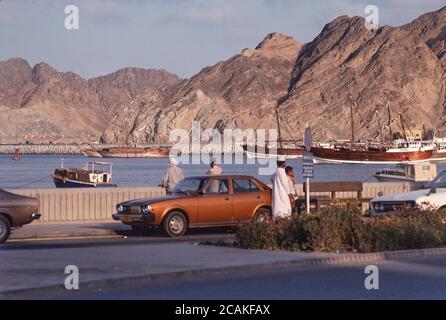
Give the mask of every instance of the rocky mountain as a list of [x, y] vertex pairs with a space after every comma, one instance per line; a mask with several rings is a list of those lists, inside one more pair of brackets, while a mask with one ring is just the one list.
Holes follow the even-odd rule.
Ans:
[[193, 121], [200, 121], [202, 128], [215, 128], [221, 130], [225, 128], [262, 128], [275, 124], [275, 115], [271, 111], [277, 106], [277, 101], [287, 94], [295, 61], [302, 46], [290, 37], [277, 33], [269, 34], [255, 49], [247, 49], [226, 61], [220, 62], [213, 66], [205, 68], [199, 73], [190, 79], [170, 89], [170, 93], [167, 99], [146, 102], [141, 99], [125, 108], [124, 114], [118, 115], [112, 125], [105, 132], [103, 136], [104, 142], [132, 143], [157, 142], [167, 142], [171, 130], [177, 128], [190, 129]]
[[156, 95], [167, 87], [179, 81], [177, 77], [164, 71], [131, 68], [120, 70], [113, 74], [93, 79], [88, 81], [71, 72], [59, 72], [49, 65], [44, 63], [40, 63], [31, 68], [25, 59], [15, 58], [0, 63], [0, 120], [2, 124], [0, 131], [2, 138], [16, 136], [15, 140], [22, 141], [31, 135], [38, 136], [59, 136], [63, 135], [72, 137], [91, 136], [99, 138], [121, 105], [127, 104], [135, 97], [139, 95]]
[[88, 81], [89, 88], [96, 92], [101, 102], [110, 112], [114, 113], [119, 110], [122, 105], [124, 105], [139, 96], [156, 94], [156, 93], [174, 85], [181, 81], [178, 77], [164, 70], [150, 70], [139, 68], [125, 68], [108, 75], [95, 78]]
[[[305, 45], [295, 67], [289, 98], [280, 107], [282, 115], [292, 114], [296, 116], [283, 119], [287, 128], [285, 137], [292, 137], [299, 136], [308, 122], [314, 129], [316, 137], [320, 139], [350, 139], [350, 107], [354, 105], [354, 119], [356, 137], [371, 138], [378, 138], [388, 122], [388, 114], [386, 104], [390, 104], [392, 122], [402, 114], [409, 128], [434, 128], [442, 126], [441, 120], [445, 106], [445, 87], [444, 68], [438, 54], [428, 44], [427, 37], [410, 31], [409, 25], [398, 28], [384, 26], [375, 31], [366, 29], [363, 18], [355, 17], [339, 17], [327, 25], [314, 41]], [[395, 131], [401, 131], [400, 121], [394, 121], [391, 128]], [[411, 25], [418, 25], [417, 20]], [[425, 34], [429, 33], [424, 29]]]
[[[202, 70], [199, 74], [175, 87], [168, 99], [154, 103], [141, 101], [128, 106], [106, 131], [103, 137], [105, 142], [153, 142], [166, 141], [171, 130], [175, 128], [189, 129], [193, 120], [200, 120], [203, 128], [254, 128], [276, 128], [274, 108], [278, 105], [284, 139], [300, 139], [307, 124], [311, 124], [316, 139], [349, 139], [351, 135], [350, 124], [350, 110], [352, 106], [355, 126], [355, 137], [378, 139], [388, 133], [389, 115], [387, 105], [390, 106], [391, 127], [393, 131], [401, 131], [400, 114], [404, 117], [406, 128], [416, 128], [445, 129], [446, 84], [445, 80], [446, 38], [446, 8], [427, 14], [406, 25], [399, 27], [383, 26], [376, 30], [367, 30], [364, 18], [342, 16], [327, 24], [313, 41], [302, 46], [290, 37], [277, 33], [269, 35], [257, 48], [244, 50], [241, 54]], [[128, 120], [123, 131], [121, 124]]]
[[350, 112], [352, 108], [356, 138], [379, 138], [388, 133], [389, 109], [392, 132], [401, 131], [400, 116], [404, 118], [406, 128], [420, 128], [437, 129], [446, 136], [446, 7], [434, 12], [428, 13], [403, 26], [397, 27], [383, 26], [376, 30], [368, 30], [362, 17], [341, 16], [328, 23], [313, 41], [302, 45], [290, 37], [279, 33], [271, 33], [255, 48], [246, 49], [229, 59], [205, 68], [190, 79], [182, 80], [164, 71], [129, 68], [87, 81], [72, 73], [61, 73], [46, 64], [40, 64], [32, 68], [23, 59], [13, 59], [0, 63], [0, 119], [4, 125], [0, 132], [68, 132], [75, 135], [85, 132], [101, 137], [103, 142], [124, 144], [168, 142], [169, 134], [176, 128], [190, 130], [193, 121], [200, 121], [202, 128], [215, 128], [221, 131], [226, 128], [254, 129], [261, 128], [265, 129], [276, 128], [275, 111], [278, 107], [283, 139], [300, 139], [307, 124], [311, 124], [316, 139], [349, 139], [351, 135], [350, 124]]

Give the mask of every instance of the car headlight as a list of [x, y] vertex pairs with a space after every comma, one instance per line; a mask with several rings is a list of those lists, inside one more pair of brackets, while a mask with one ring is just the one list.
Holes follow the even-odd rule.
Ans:
[[118, 213], [123, 213], [124, 211], [124, 207], [122, 205], [118, 205], [117, 208]]
[[382, 212], [384, 211], [384, 207], [383, 203], [377, 202], [375, 203], [373, 203], [373, 208], [375, 212]]
[[152, 206], [148, 205], [144, 205], [142, 208], [142, 212], [145, 214], [147, 214], [152, 211], [153, 207], [152, 209]]

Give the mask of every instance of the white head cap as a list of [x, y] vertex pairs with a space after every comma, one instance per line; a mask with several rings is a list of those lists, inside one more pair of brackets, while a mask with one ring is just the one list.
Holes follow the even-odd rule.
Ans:
[[177, 163], [178, 163], [176, 158], [170, 157], [169, 159], [170, 165], [177, 165]]
[[277, 161], [286, 161], [287, 159], [285, 155], [279, 155]]

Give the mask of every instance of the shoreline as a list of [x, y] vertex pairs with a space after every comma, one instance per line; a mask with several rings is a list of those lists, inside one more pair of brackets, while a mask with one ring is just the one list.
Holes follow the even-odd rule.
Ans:
[[[140, 148], [154, 148], [165, 147], [165, 145], [154, 144], [148, 145], [127, 146], [117, 145], [100, 145], [78, 144], [28, 144], [30, 145], [22, 144], [2, 144], [0, 147], [0, 155], [11, 155], [15, 154], [15, 150], [19, 148], [19, 154], [24, 155], [83, 155], [86, 150], [93, 148], [100, 149], [118, 147], [133, 148], [131, 147]], [[202, 153], [211, 153], [232, 154], [236, 155], [245, 153], [243, 152], [245, 151], [234, 148], [234, 150], [213, 150], [204, 146], [201, 150]], [[182, 152], [185, 154], [200, 154], [200, 152]]]

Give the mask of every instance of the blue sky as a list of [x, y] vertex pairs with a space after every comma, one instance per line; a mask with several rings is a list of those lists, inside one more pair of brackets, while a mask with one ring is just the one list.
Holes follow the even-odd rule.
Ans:
[[[230, 57], [247, 47], [255, 47], [269, 32], [281, 32], [292, 36], [302, 43], [310, 41], [320, 32], [324, 25], [339, 15], [363, 15], [366, 5], [377, 5], [380, 10], [380, 23], [396, 26], [406, 23], [426, 12], [436, 10], [446, 5], [446, 0], [358, 0], [197, 0], [6, 0], [0, 0], [0, 61], [13, 57], [23, 57], [33, 65], [42, 61], [49, 63], [61, 71], [73, 71], [87, 78], [109, 73], [123, 67], [163, 68], [184, 77], [189, 77], [207, 66]], [[65, 15], [64, 10], [66, 5], [77, 5], [80, 12], [80, 29], [68, 31], [64, 26]]]

